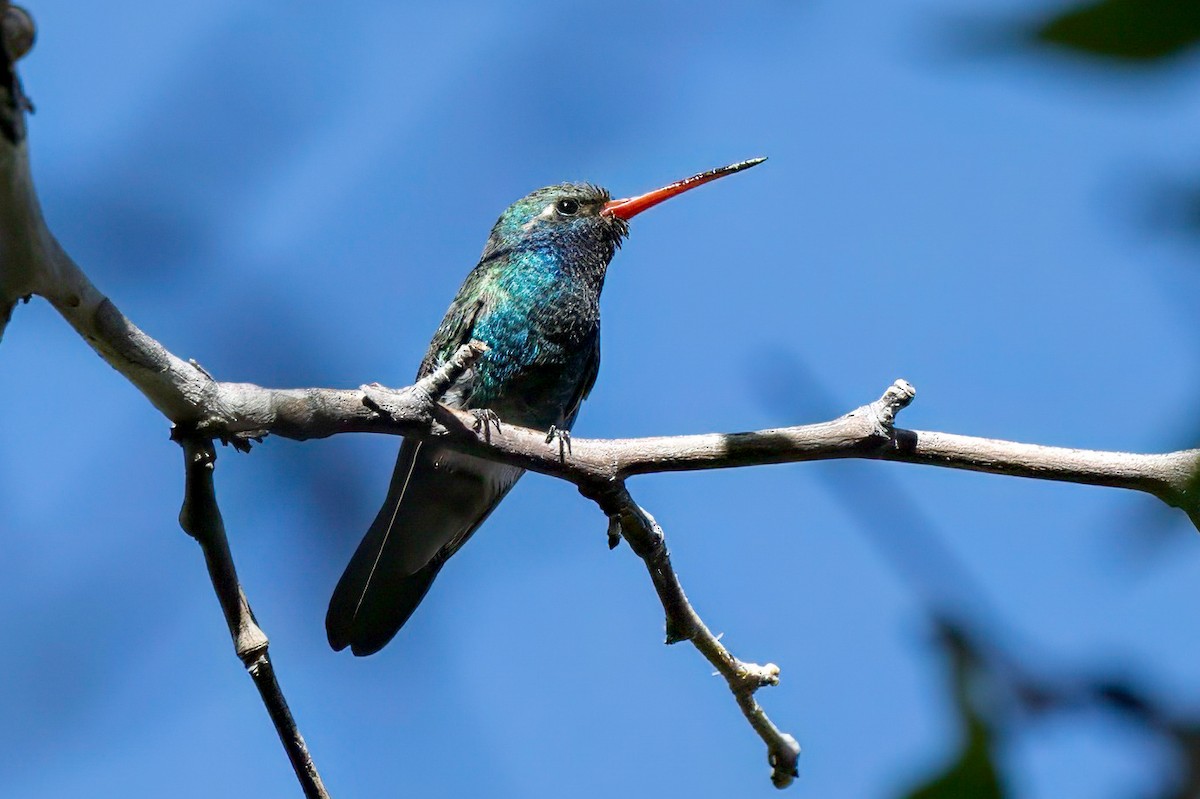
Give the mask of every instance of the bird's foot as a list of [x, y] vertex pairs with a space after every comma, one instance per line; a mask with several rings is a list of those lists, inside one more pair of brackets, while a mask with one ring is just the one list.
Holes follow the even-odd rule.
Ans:
[[569, 429], [562, 429], [555, 425], [552, 425], [547, 432], [545, 439], [545, 443], [549, 444], [556, 438], [558, 438], [560, 459], [565, 460], [565, 455], [571, 452], [571, 434]]
[[469, 412], [475, 419], [473, 429], [477, 432], [482, 432], [486, 440], [490, 441], [490, 430], [493, 424], [497, 433], [501, 433], [501, 424], [500, 419], [496, 412], [490, 409], [470, 409]]

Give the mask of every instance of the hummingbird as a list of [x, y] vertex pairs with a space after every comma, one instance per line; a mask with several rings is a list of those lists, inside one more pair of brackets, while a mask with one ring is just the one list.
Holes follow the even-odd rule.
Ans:
[[[628, 232], [630, 219], [649, 208], [700, 185], [760, 164], [762, 157], [704, 172], [635, 197], [614, 200], [606, 189], [587, 183], [564, 183], [535, 190], [508, 207], [494, 225], [476, 267], [467, 276], [434, 335], [416, 376], [418, 380], [433, 371], [465, 343], [479, 339], [489, 348], [441, 399], [446, 406], [470, 410], [480, 425], [504, 423], [547, 431], [547, 442], [569, 443], [569, 431], [595, 382], [600, 362], [599, 300], [609, 264]], [[385, 501], [335, 588], [326, 617], [327, 637], [335, 651], [349, 646], [356, 656], [371, 655], [387, 645], [415, 610], [446, 561], [462, 547], [523, 474], [523, 469], [465, 455], [427, 440], [403, 440]]]

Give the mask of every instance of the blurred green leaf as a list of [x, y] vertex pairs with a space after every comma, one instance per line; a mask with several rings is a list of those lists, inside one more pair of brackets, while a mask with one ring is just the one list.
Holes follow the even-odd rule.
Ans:
[[946, 771], [908, 795], [908, 799], [1002, 799], [1005, 795], [990, 753], [990, 734], [985, 725], [975, 720], [969, 727], [967, 744], [955, 763]]
[[965, 740], [957, 757], [945, 770], [907, 794], [906, 799], [1004, 799], [1006, 794], [992, 755], [995, 731], [985, 714], [977, 704], [977, 688], [989, 678], [978, 654], [968, 638], [962, 632], [943, 622], [939, 641], [952, 662], [951, 677], [955, 706], [965, 732]]
[[1102, 0], [1079, 6], [1045, 23], [1035, 34], [1037, 40], [1095, 55], [1134, 60], [1160, 59], [1177, 53], [1200, 42], [1200, 0]]

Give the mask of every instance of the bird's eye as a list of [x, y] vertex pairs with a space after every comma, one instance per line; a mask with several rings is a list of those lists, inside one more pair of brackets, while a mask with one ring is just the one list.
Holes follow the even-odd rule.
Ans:
[[579, 210], [580, 206], [577, 200], [569, 198], [565, 198], [556, 202], [556, 209], [559, 214], [566, 216], [574, 216]]

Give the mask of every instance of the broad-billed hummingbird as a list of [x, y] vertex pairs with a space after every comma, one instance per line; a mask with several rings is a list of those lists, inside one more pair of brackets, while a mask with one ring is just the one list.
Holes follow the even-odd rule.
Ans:
[[[588, 184], [566, 183], [539, 189], [512, 204], [495, 223], [478, 263], [464, 281], [431, 342], [418, 371], [418, 379], [430, 373], [466, 342], [480, 340], [490, 347], [441, 399], [448, 406], [472, 410], [481, 424], [505, 423], [548, 431], [564, 440], [597, 376], [600, 357], [599, 299], [608, 265], [628, 231], [628, 220], [644, 210], [700, 185], [761, 163], [760, 157], [705, 172], [636, 197], [613, 200], [607, 190]], [[457, 453], [434, 442], [408, 439], [402, 444], [385, 502], [335, 588], [326, 619], [328, 639], [335, 651], [350, 646], [355, 655], [371, 655], [389, 642], [414, 611], [447, 559], [460, 549], [523, 473], [521, 469]]]

